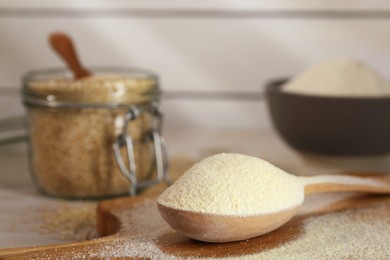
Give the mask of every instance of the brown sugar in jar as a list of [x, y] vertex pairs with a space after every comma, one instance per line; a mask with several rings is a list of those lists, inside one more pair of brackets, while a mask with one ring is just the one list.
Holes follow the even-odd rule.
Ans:
[[165, 146], [160, 136], [161, 124], [161, 113], [159, 107], [160, 92], [157, 77], [151, 73], [134, 69], [94, 69], [93, 76], [74, 81], [68, 70], [47, 70], [31, 72], [24, 78], [23, 95], [24, 104], [27, 108], [28, 129], [31, 173], [39, 189], [47, 195], [66, 198], [98, 198], [115, 196], [130, 193], [134, 195], [138, 190], [163, 180], [167, 180]]

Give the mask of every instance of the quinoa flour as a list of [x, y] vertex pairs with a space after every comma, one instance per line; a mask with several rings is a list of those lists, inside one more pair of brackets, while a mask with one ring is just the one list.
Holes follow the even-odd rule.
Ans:
[[165, 206], [178, 209], [211, 214], [245, 216], [275, 212], [300, 205], [303, 201], [304, 197], [303, 183], [297, 178], [287, 173], [265, 161], [254, 157], [238, 154], [221, 153], [207, 158], [196, 164], [191, 168], [177, 181], [162, 194], [158, 199], [158, 203]]
[[321, 96], [344, 97], [373, 97], [390, 96], [390, 83], [385, 80], [374, 70], [362, 62], [351, 59], [344, 58], [326, 61], [309, 68], [301, 74], [295, 77], [289, 82], [285, 84], [282, 88], [284, 92], [299, 94]]

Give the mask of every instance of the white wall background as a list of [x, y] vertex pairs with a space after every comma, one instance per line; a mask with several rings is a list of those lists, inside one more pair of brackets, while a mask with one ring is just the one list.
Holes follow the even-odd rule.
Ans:
[[270, 79], [296, 74], [312, 64], [333, 57], [347, 56], [362, 59], [390, 79], [390, 1], [339, 1], [333, 0], [303, 1], [241, 1], [237, 0], [223, 1], [185, 1], [175, 0], [163, 1], [149, 0], [145, 1], [125, 0], [66, 1], [34, 0], [0, 0], [0, 87], [20, 87], [20, 75], [31, 69], [64, 66], [48, 46], [47, 35], [53, 31], [63, 31], [72, 35], [76, 42], [82, 61], [87, 65], [132, 66], [145, 68], [156, 71], [161, 77], [161, 83], [165, 92], [164, 101], [166, 127], [255, 128], [269, 127], [270, 123], [261, 94], [264, 84]]

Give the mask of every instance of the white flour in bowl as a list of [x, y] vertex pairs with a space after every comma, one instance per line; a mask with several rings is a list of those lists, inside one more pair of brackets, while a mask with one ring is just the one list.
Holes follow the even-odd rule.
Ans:
[[362, 62], [351, 59], [344, 58], [326, 61], [311, 67], [284, 85], [282, 89], [286, 92], [300, 94], [322, 96], [347, 97], [373, 97], [390, 96], [390, 84], [371, 68]]
[[165, 206], [178, 209], [211, 214], [241, 216], [246, 216], [271, 213], [298, 206], [303, 202], [304, 196], [304, 189], [301, 180], [287, 173], [267, 162], [257, 158], [239, 154], [232, 154], [222, 153], [207, 158], [201, 161], [188, 170], [185, 174], [162, 194], [158, 199], [158, 203]]

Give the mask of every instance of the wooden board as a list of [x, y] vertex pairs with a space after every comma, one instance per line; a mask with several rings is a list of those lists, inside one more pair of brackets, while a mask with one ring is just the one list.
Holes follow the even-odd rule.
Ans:
[[[101, 202], [98, 207], [98, 232], [102, 237], [98, 239], [75, 243], [35, 247], [0, 250], [0, 259], [46, 259], [55, 258], [60, 259], [81, 258], [93, 258], [124, 259], [127, 252], [123, 250], [119, 253], [115, 251], [122, 246], [121, 242], [130, 242], [135, 239], [142, 240], [144, 235], [152, 233], [145, 226], [140, 228], [146, 229], [137, 234], [131, 231], [131, 227], [137, 227], [138, 222], [143, 222], [148, 216], [144, 216], [140, 205], [154, 205], [156, 197], [127, 197], [109, 200]], [[207, 243], [191, 240], [169, 229], [165, 232], [155, 234], [153, 240], [158, 250], [168, 256], [187, 257], [185, 256], [208, 257], [239, 256], [256, 253], [282, 245], [304, 234], [303, 222], [306, 218], [319, 216], [331, 212], [354, 208], [370, 208], [374, 211], [373, 205], [384, 203], [389, 206], [390, 196], [367, 196], [355, 194], [340, 194], [340, 198], [320, 206], [315, 203], [309, 206], [299, 215], [295, 217], [280, 229], [260, 237], [244, 241], [219, 244]], [[156, 226], [151, 227], [151, 229], [158, 229], [160, 225], [167, 225], [162, 222]], [[387, 214], [379, 217], [388, 218]], [[151, 220], [160, 216], [152, 216]], [[143, 259], [143, 254], [138, 256]], [[137, 258], [133, 253], [133, 258]]]

